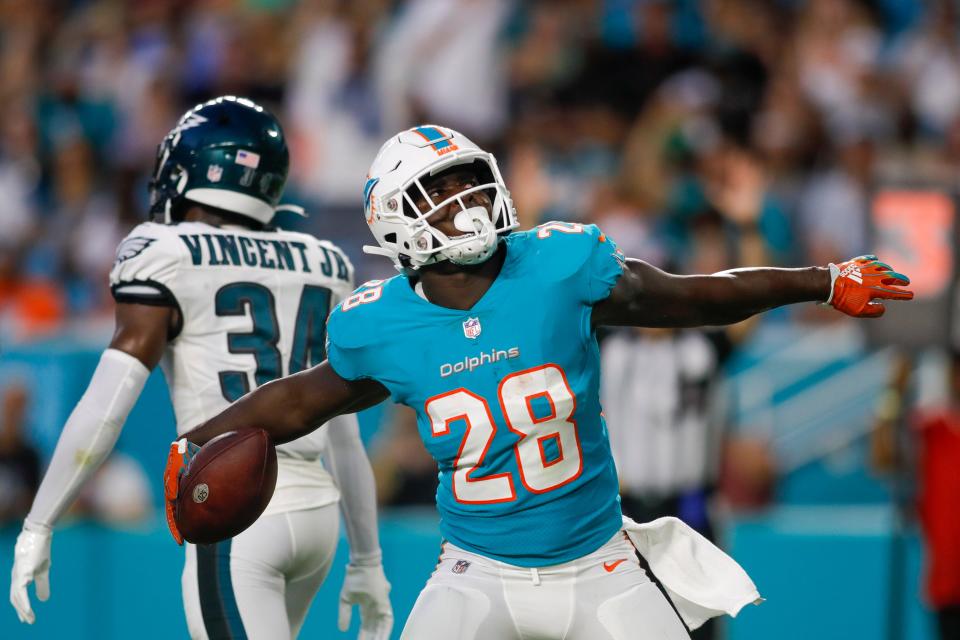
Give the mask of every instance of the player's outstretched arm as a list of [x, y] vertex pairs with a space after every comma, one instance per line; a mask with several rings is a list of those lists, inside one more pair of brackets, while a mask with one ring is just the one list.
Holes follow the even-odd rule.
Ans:
[[35, 618], [27, 591], [30, 582], [35, 582], [37, 598], [45, 602], [49, 597], [50, 546], [53, 526], [89, 478], [101, 465], [113, 449], [127, 416], [137, 400], [150, 372], [162, 355], [175, 311], [169, 307], [134, 304], [118, 304], [116, 312], [116, 330], [109, 347], [105, 350], [84, 394], [72, 412], [60, 435], [55, 451], [16, 543], [11, 582], [10, 599], [22, 622], [33, 623]]
[[886, 311], [881, 300], [910, 300], [914, 294], [904, 288], [910, 280], [873, 256], [862, 256], [837, 265], [796, 269], [766, 268], [735, 269], [710, 275], [683, 276], [670, 274], [639, 260], [627, 260], [624, 272], [609, 296], [595, 305], [592, 318], [593, 325], [665, 327], [684, 327], [731, 324], [772, 308], [799, 302], [824, 302], [853, 317], [878, 317]]
[[377, 381], [366, 379], [350, 381], [340, 377], [325, 360], [319, 365], [293, 375], [273, 381], [259, 387], [232, 404], [219, 414], [182, 436], [193, 444], [202, 445], [218, 435], [240, 429], [257, 427], [266, 431], [275, 444], [285, 443], [307, 434], [338, 415], [360, 411], [384, 400], [390, 393]]

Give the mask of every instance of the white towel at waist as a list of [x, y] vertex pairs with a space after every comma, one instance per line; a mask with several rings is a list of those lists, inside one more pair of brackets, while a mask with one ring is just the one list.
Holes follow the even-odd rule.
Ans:
[[738, 563], [700, 534], [676, 517], [663, 517], [643, 525], [623, 516], [624, 530], [669, 595], [682, 619], [691, 630], [698, 628], [711, 618], [724, 614], [735, 616], [747, 603], [759, 604], [763, 601], [754, 583]]

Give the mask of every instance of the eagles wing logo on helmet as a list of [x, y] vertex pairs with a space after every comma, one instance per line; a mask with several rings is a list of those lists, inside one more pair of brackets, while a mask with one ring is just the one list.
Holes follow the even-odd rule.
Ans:
[[185, 114], [160, 144], [153, 176], [149, 186], [151, 197], [150, 212], [156, 221], [168, 224], [182, 221], [189, 208], [196, 205], [210, 207], [240, 215], [260, 224], [269, 224], [275, 215], [286, 180], [289, 167], [289, 153], [280, 123], [273, 115], [250, 100], [233, 96], [222, 96], [196, 106]]
[[156, 241], [154, 238], [150, 238], [138, 236], [126, 238], [117, 249], [115, 264], [119, 264], [125, 261], [135, 257], [147, 249], [150, 245]]
[[177, 126], [174, 131], [178, 133], [191, 128], [196, 127], [209, 121], [208, 119], [201, 115], [194, 113], [190, 113]]

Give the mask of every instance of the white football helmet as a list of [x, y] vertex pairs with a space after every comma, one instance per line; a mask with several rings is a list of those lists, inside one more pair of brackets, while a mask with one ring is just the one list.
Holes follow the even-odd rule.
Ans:
[[[476, 264], [484, 261], [495, 253], [499, 238], [518, 226], [516, 212], [494, 157], [455, 130], [429, 125], [422, 125], [402, 132], [388, 140], [381, 148], [371, 166], [364, 189], [364, 207], [367, 222], [379, 246], [364, 246], [364, 252], [390, 257], [400, 271], [415, 271], [423, 266], [445, 260], [462, 265]], [[474, 165], [478, 178], [478, 184], [440, 202], [433, 202], [422, 183], [423, 179], [458, 165]], [[463, 235], [449, 236], [431, 226], [430, 217], [453, 202], [462, 209], [454, 218], [454, 224]], [[491, 212], [482, 207], [468, 207], [462, 198], [475, 191], [485, 191], [493, 204]], [[429, 204], [427, 212], [419, 211], [412, 196], [417, 193]]]

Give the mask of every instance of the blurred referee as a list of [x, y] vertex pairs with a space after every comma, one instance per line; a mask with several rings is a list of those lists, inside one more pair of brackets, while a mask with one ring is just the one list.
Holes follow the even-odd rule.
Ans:
[[[725, 331], [638, 329], [613, 333], [602, 344], [601, 399], [620, 482], [623, 513], [641, 523], [665, 516], [677, 516], [711, 540], [714, 536], [707, 505], [718, 474], [720, 444], [726, 411], [719, 385], [719, 369], [732, 350], [732, 344]], [[691, 634], [697, 640], [707, 640], [715, 637], [712, 621]]]

